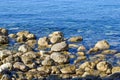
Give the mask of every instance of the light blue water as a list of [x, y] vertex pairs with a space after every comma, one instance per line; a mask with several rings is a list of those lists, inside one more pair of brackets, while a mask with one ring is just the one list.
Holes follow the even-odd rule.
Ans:
[[99, 40], [105, 39], [109, 41], [109, 43], [113, 46], [110, 48], [113, 48], [119, 50], [120, 46], [120, 1], [118, 0], [0, 0], [0, 26], [3, 27], [4, 27], [10, 30], [10, 33], [14, 33], [21, 30], [29, 30], [34, 33], [39, 37], [45, 36], [49, 34], [50, 32], [58, 30], [63, 31], [65, 35], [65, 37], [69, 38], [71, 36], [75, 36], [79, 35], [83, 36], [84, 40], [82, 44], [86, 45], [88, 48], [91, 47]]

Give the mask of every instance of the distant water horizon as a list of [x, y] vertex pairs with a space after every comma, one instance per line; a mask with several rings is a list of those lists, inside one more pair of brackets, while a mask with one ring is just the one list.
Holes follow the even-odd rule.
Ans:
[[50, 33], [54, 31], [62, 31], [65, 35], [66, 38], [68, 38], [72, 36], [83, 36], [83, 42], [81, 43], [89, 48], [93, 46], [97, 41], [105, 39], [106, 40], [111, 44], [111, 49], [116, 49], [120, 51], [119, 48], [120, 50], [120, 1], [118, 0], [2, 0], [0, 3], [0, 27], [7, 28], [9, 31], [9, 33], [15, 33], [19, 31], [26, 30], [28, 30], [36, 35], [37, 35], [38, 39], [40, 37], [46, 36]]

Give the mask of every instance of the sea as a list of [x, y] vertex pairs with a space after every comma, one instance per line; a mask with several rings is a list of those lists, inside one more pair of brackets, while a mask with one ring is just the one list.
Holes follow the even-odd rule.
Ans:
[[19, 31], [27, 30], [33, 33], [37, 36], [37, 39], [41, 37], [48, 36], [48, 34], [49, 34], [55, 31], [62, 31], [67, 39], [73, 36], [82, 36], [83, 38], [83, 42], [79, 42], [81, 43], [78, 45], [83, 45], [87, 47], [87, 49], [88, 49], [94, 46], [97, 41], [102, 40], [106, 40], [110, 43], [111, 47], [109, 48], [114, 49], [120, 51], [120, 0], [0, 0], [0, 27], [7, 28], [9, 31], [9, 33], [16, 33]]

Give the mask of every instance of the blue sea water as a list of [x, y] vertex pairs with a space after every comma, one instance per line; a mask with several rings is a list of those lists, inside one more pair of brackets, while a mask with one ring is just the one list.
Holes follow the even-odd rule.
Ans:
[[119, 50], [120, 48], [120, 0], [0, 0], [0, 26], [6, 28], [11, 32], [9, 33], [15, 33], [22, 30], [28, 30], [33, 33], [37, 35], [38, 38], [43, 36], [47, 36], [50, 33], [54, 31], [63, 31], [65, 35], [66, 38], [68, 38], [72, 36], [76, 36], [80, 35], [83, 36], [84, 41], [80, 44], [83, 44], [88, 48], [92, 47], [98, 40], [102, 40], [105, 39], [111, 44], [111, 48]]

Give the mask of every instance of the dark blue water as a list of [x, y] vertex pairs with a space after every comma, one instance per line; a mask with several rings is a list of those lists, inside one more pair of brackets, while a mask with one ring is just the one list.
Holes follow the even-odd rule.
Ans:
[[29, 30], [35, 34], [39, 37], [45, 36], [52, 32], [53, 31], [60, 30], [58, 31], [63, 31], [65, 35], [65, 37], [69, 38], [71, 36], [75, 36], [79, 35], [83, 36], [84, 40], [82, 44], [86, 45], [88, 48], [93, 46], [96, 42], [96, 41], [104, 39], [108, 40], [109, 42], [112, 46], [111, 48], [113, 48], [119, 50], [120, 46], [120, 1], [118, 0], [0, 0], [0, 26], [3, 27], [4, 27], [10, 30], [10, 33], [15, 33], [18, 31], [25, 30]]

